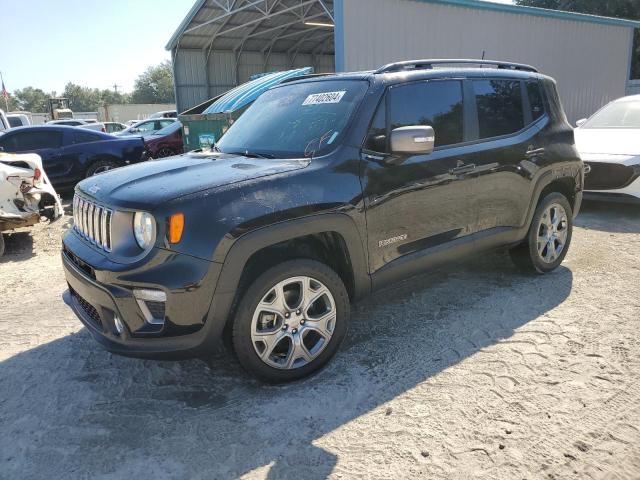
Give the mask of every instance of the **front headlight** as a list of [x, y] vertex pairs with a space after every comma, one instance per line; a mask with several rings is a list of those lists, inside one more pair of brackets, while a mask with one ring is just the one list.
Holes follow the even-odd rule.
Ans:
[[155, 221], [153, 216], [146, 212], [136, 212], [134, 216], [133, 227], [135, 239], [139, 246], [144, 250], [146, 250], [152, 246], [155, 240]]

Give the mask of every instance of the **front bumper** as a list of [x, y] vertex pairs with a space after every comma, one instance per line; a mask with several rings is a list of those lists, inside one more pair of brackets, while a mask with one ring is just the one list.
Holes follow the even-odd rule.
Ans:
[[[205, 355], [217, 348], [226, 319], [226, 314], [215, 315], [212, 301], [221, 268], [219, 264], [156, 248], [144, 259], [133, 265], [117, 264], [93, 249], [71, 230], [66, 234], [63, 242], [62, 261], [69, 289], [64, 293], [63, 298], [96, 340], [111, 352], [123, 355], [146, 358], [187, 358]], [[132, 291], [137, 288], [162, 290], [166, 295], [165, 322], [161, 326], [148, 324]], [[116, 327], [116, 316], [122, 323], [125, 329], [120, 333]]]

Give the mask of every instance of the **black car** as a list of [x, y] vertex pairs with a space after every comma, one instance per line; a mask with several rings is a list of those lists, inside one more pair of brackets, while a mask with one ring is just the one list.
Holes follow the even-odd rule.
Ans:
[[572, 223], [582, 200], [583, 168], [553, 80], [529, 66], [485, 61], [454, 61], [479, 64], [486, 68], [444, 68], [442, 60], [393, 63], [372, 72], [317, 76], [279, 85], [264, 93], [230, 128], [212, 152], [199, 152], [120, 169], [79, 183], [74, 201], [75, 227], [64, 236], [62, 256], [69, 288], [65, 299], [97, 340], [113, 353], [142, 357], [183, 357], [208, 355], [221, 338], [228, 339], [243, 367], [264, 381], [287, 381], [305, 376], [321, 367], [335, 354], [347, 330], [350, 303], [376, 290], [442, 263], [499, 247], [508, 248], [515, 262], [528, 271], [542, 273], [556, 269], [564, 259], [571, 241]]
[[49, 125], [16, 128], [8, 131], [0, 137], [0, 149], [5, 152], [26, 153], [37, 153], [42, 159], [46, 173], [56, 189], [72, 188], [80, 180], [108, 170], [142, 161], [145, 148], [144, 142], [141, 137], [119, 138], [107, 134], [69, 126]]

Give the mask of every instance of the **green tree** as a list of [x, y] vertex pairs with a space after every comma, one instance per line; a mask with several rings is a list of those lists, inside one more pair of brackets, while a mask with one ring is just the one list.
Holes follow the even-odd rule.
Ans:
[[96, 111], [101, 106], [102, 102], [100, 91], [94, 88], [84, 87], [68, 82], [66, 85], [62, 96], [68, 98], [71, 110], [79, 112], [90, 111]]
[[172, 66], [170, 61], [166, 61], [158, 65], [150, 67], [136, 79], [133, 91], [131, 95], [131, 102], [136, 103], [170, 103], [174, 102], [174, 86], [173, 81]]
[[124, 104], [130, 102], [130, 94], [118, 92], [109, 89], [105, 89], [100, 92], [100, 97], [103, 104]]
[[[596, 15], [635, 20], [640, 20], [640, 0], [515, 0], [516, 5], [537, 7], [558, 10], [562, 10]], [[640, 77], [640, 30], [635, 30], [634, 40], [631, 77], [635, 79]]]
[[15, 90], [10, 98], [10, 110], [11, 108], [11, 100], [13, 100], [14, 109], [32, 112], [48, 112], [48, 100], [52, 94], [47, 93], [40, 89], [29, 86], [22, 89]]

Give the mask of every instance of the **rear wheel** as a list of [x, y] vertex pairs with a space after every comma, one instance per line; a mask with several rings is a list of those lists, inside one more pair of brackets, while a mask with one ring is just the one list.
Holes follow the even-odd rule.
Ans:
[[572, 233], [572, 210], [565, 196], [559, 193], [551, 193], [541, 200], [534, 214], [530, 228], [524, 243], [510, 250], [511, 257], [515, 264], [525, 270], [541, 274], [549, 272], [557, 268], [565, 258], [571, 241]]
[[276, 383], [291, 381], [307, 376], [324, 366], [336, 352], [346, 333], [349, 314], [349, 299], [343, 283], [337, 274], [324, 264], [314, 261], [301, 259], [289, 261], [268, 270], [253, 282], [240, 302], [233, 324], [232, 335], [233, 346], [239, 362], [251, 374], [264, 381]]
[[164, 147], [159, 150], [157, 155], [156, 158], [163, 158], [175, 155], [175, 153], [172, 149], [167, 147]]
[[86, 174], [86, 178], [117, 168], [120, 166], [116, 161], [110, 160], [100, 160], [95, 162], [88, 167]]

